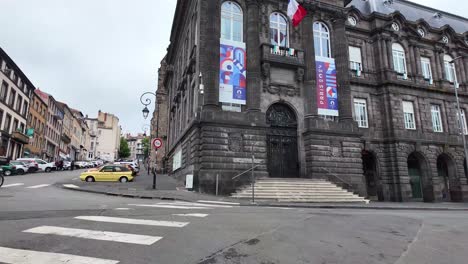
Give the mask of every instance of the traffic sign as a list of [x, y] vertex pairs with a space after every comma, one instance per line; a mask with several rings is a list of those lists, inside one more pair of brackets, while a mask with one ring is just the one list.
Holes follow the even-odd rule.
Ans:
[[155, 148], [156, 150], [162, 147], [163, 143], [162, 139], [158, 138], [154, 138], [156, 139], [153, 139], [151, 143], [154, 149]]

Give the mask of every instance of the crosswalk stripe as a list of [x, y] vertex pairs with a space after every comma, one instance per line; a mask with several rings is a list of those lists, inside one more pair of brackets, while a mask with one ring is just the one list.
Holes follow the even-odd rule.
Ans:
[[52, 184], [42, 184], [40, 185], [39, 185], [27, 187], [26, 188], [30, 189], [34, 189], [46, 187], [50, 186]]
[[81, 187], [71, 184], [63, 184], [64, 187], [69, 188], [78, 189]]
[[193, 217], [198, 217], [203, 218], [209, 215], [210, 214], [195, 213], [192, 213], [188, 214], [173, 214], [174, 216], [178, 216]]
[[230, 208], [234, 207], [230, 205], [226, 205], [210, 204], [197, 203], [187, 202], [173, 202], [175, 203], [162, 202], [157, 204], [167, 204], [172, 205], [172, 204], [176, 205], [189, 206], [209, 207], [224, 208]]
[[103, 259], [80, 256], [73, 255], [67, 254], [55, 253], [43, 252], [27, 250], [8, 248], [4, 247], [0, 247], [0, 262], [3, 263], [26, 264], [34, 263], [39, 264], [91, 264], [89, 263], [98, 264], [115, 264], [119, 263], [119, 261]]
[[6, 188], [20, 186], [24, 185], [24, 183], [14, 183], [16, 184], [3, 185], [2, 188]]
[[139, 235], [133, 234], [91, 230], [81, 229], [67, 228], [52, 226], [42, 226], [23, 231], [29, 233], [49, 235], [56, 235], [74, 237], [87, 239], [108, 241], [124, 243], [144, 245], [151, 245], [163, 238], [162, 237], [154, 236]]
[[139, 219], [119, 218], [115, 217], [97, 216], [79, 216], [74, 218], [76, 219], [100, 222], [119, 223], [124, 224], [145, 225], [154, 226], [177, 227], [183, 227], [189, 224], [189, 222], [185, 222], [165, 221], [161, 221], [149, 220]]
[[229, 202], [217, 201], [200, 200], [199, 200], [196, 202], [201, 203], [206, 203], [211, 204], [209, 203], [216, 204], [231, 205], [240, 205], [240, 203]]
[[178, 205], [160, 204], [129, 204], [129, 206], [144, 207], [164, 208], [175, 209], [211, 209], [213, 208], [204, 207], [186, 206]]

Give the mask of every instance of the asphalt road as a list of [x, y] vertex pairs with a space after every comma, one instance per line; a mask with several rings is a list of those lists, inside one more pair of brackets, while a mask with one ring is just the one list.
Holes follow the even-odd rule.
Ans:
[[342, 210], [241, 207], [207, 202], [191, 203], [151, 200], [141, 200], [100, 195], [66, 190], [53, 186], [54, 183], [76, 178], [79, 171], [7, 177], [5, 185], [9, 188], [0, 188], [0, 263], [68, 264], [101, 263], [216, 264], [271, 264], [394, 263], [466, 264], [468, 257], [468, 212], [429, 211]]

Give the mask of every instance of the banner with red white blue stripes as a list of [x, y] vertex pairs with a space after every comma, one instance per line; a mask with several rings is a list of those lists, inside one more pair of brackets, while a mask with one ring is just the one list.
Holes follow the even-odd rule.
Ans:
[[318, 113], [319, 115], [334, 116], [339, 116], [338, 103], [338, 97], [337, 84], [336, 71], [335, 60], [331, 58], [320, 57], [316, 56], [316, 69], [317, 91], [317, 99]]

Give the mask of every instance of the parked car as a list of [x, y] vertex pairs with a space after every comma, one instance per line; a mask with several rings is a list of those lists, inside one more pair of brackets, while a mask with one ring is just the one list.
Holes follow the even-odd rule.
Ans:
[[133, 181], [134, 177], [132, 175], [133, 172], [128, 168], [116, 165], [108, 165], [104, 166], [98, 170], [92, 169], [88, 170], [84, 172], [80, 175], [80, 179], [87, 182], [104, 181], [118, 181], [122, 183], [127, 183], [125, 182]]
[[63, 164], [63, 169], [65, 170], [69, 170], [71, 166], [71, 162], [69, 161], [64, 161]]
[[16, 166], [15, 166], [11, 164], [5, 164], [7, 165], [2, 165], [1, 168], [3, 172], [3, 175], [6, 176], [10, 176], [16, 174], [17, 174]]
[[51, 172], [52, 170], [56, 170], [56, 167], [55, 162], [47, 162], [41, 159], [31, 158], [19, 158], [21, 159], [17, 159], [17, 161], [26, 162], [33, 162], [37, 163], [38, 167], [38, 168], [40, 171]]
[[139, 170], [139, 168], [138, 163], [137, 163], [133, 161], [122, 161], [120, 162], [116, 162], [113, 164], [120, 165], [130, 165], [134, 168]]
[[85, 161], [75, 161], [74, 163], [75, 169], [81, 169], [86, 168], [87, 164]]
[[28, 166], [26, 163], [19, 161], [13, 161], [9, 163], [14, 166], [16, 167], [16, 171], [18, 175], [22, 175], [28, 172], [29, 167]]
[[33, 173], [39, 170], [39, 166], [38, 163], [34, 160], [20, 160], [22, 161], [16, 160], [25, 164], [26, 164], [27, 168], [27, 172], [29, 173]]

